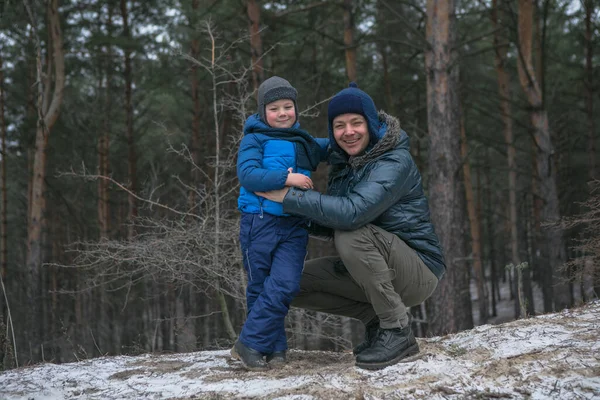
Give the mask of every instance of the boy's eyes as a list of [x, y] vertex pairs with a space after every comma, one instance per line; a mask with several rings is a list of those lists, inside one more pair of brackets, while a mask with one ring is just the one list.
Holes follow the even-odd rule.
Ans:
[[[273, 112], [278, 111], [279, 107], [269, 107], [268, 110]], [[284, 106], [283, 108], [286, 110], [292, 110], [294, 108], [293, 105], [289, 105], [291, 106]]]

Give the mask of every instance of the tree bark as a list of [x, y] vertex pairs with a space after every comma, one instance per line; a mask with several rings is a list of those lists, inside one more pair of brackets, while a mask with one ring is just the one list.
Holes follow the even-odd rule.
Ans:
[[489, 252], [486, 258], [489, 260], [490, 264], [491, 296], [491, 316], [497, 316], [497, 300], [500, 298], [497, 296], [498, 290], [499, 274], [497, 270], [495, 230], [494, 232], [495, 207], [492, 202], [492, 196], [491, 181], [490, 177], [491, 173], [491, 168], [490, 151], [488, 147], [486, 151], [485, 175], [484, 173], [485, 186], [486, 212], [487, 216], [486, 220], [487, 240]]
[[460, 134], [461, 140], [461, 154], [463, 165], [463, 172], [465, 193], [471, 236], [471, 251], [477, 289], [479, 314], [479, 324], [483, 324], [487, 323], [489, 317], [485, 287], [485, 278], [482, 259], [481, 233], [479, 216], [476, 209], [472, 180], [470, 163], [468, 157], [468, 147], [464, 117], [464, 112], [461, 112]]
[[5, 302], [4, 297], [4, 291], [7, 286], [7, 282], [8, 276], [7, 271], [8, 247], [8, 229], [7, 220], [8, 216], [7, 209], [8, 204], [7, 197], [7, 175], [6, 171], [7, 165], [7, 147], [6, 143], [7, 139], [6, 126], [4, 114], [5, 102], [4, 75], [2, 54], [0, 54], [0, 137], [1, 177], [0, 190], [1, 202], [0, 225], [0, 277], [1, 281], [0, 290], [0, 326], [3, 330], [0, 334], [0, 370], [4, 369], [3, 366], [6, 355], [4, 351], [8, 349], [9, 338], [5, 333], [8, 331], [5, 324], [9, 324], [8, 306]]
[[135, 235], [133, 224], [134, 219], [138, 216], [137, 201], [134, 195], [137, 191], [137, 157], [135, 143], [133, 117], [132, 92], [132, 75], [131, 46], [129, 42], [132, 40], [129, 23], [127, 0], [121, 0], [120, 5], [123, 24], [123, 36], [127, 43], [124, 44], [124, 56], [125, 102], [126, 124], [126, 134], [128, 150], [128, 168], [129, 182], [128, 189], [133, 193], [128, 195], [128, 217], [129, 224], [127, 237], [130, 239]]
[[[511, 263], [516, 266], [521, 263], [519, 252], [517, 217], [516, 184], [517, 180], [516, 159], [516, 150], [514, 143], [512, 120], [510, 80], [510, 76], [506, 68], [508, 45], [508, 39], [506, 31], [502, 24], [502, 16], [504, 16], [504, 2], [501, 0], [499, 5], [497, 0], [493, 0], [491, 18], [494, 32], [495, 64], [496, 68], [500, 106], [500, 113], [504, 128], [504, 136], [507, 149], [508, 179], [508, 208], [509, 222]], [[530, 279], [532, 264], [529, 268], [520, 272], [524, 277], [524, 285], [526, 293], [531, 293], [531, 279]], [[528, 296], [528, 307], [529, 312], [533, 312], [533, 296]]]
[[594, 13], [594, 0], [585, 0], [585, 55], [586, 59], [585, 70], [585, 85], [586, 107], [586, 113], [588, 133], [588, 148], [589, 170], [589, 177], [591, 181], [598, 177], [596, 171], [596, 156], [595, 152], [596, 144], [596, 136], [593, 109], [593, 98], [594, 94], [593, 81], [593, 58], [594, 28], [592, 24], [592, 16]]
[[[377, 47], [382, 59], [383, 77], [383, 85], [385, 97], [385, 104], [387, 112], [392, 114], [394, 111], [394, 104], [392, 94], [392, 83], [390, 77], [389, 70], [388, 49], [388, 45], [382, 41], [377, 41]], [[379, 2], [377, 2], [377, 23], [381, 26], [386, 23], [386, 15], [387, 9]], [[399, 103], [402, 104], [402, 99], [399, 99]], [[397, 96], [398, 99], [401, 96]]]
[[[7, 147], [6, 143], [7, 139], [5, 117], [4, 118], [5, 97], [4, 84], [3, 61], [1, 53], [0, 56], [0, 126], [1, 166], [1, 183], [0, 187], [1, 195], [0, 234], [0, 274], [5, 286], [7, 277], [7, 261], [8, 257], [7, 246], [8, 245], [7, 238], [8, 227], [7, 222], [7, 208], [8, 204], [7, 197], [7, 175], [6, 171], [7, 165]], [[7, 321], [7, 316], [3, 297], [0, 293], [0, 303], [2, 306], [0, 309], [4, 317], [2, 321]]]
[[459, 140], [460, 136], [458, 101], [458, 66], [454, 49], [455, 31], [455, 1], [427, 0], [427, 36], [428, 46], [425, 55], [427, 82], [428, 128], [430, 141], [429, 154], [429, 195], [431, 201], [431, 217], [445, 252], [447, 270], [436, 291], [429, 302], [430, 332], [434, 334], [443, 334], [469, 328], [473, 326], [469, 291], [468, 270], [465, 258], [465, 234], [464, 193], [459, 175], [461, 168]]
[[505, 32], [500, 30], [500, 24], [498, 0], [493, 0], [492, 16], [491, 16], [494, 32], [495, 63], [497, 76], [499, 98], [500, 102], [500, 112], [504, 128], [504, 136], [507, 147], [508, 181], [510, 234], [511, 262], [515, 265], [519, 263], [518, 248], [517, 225], [516, 182], [516, 150], [514, 144], [512, 121], [510, 81], [510, 77], [505, 67], [506, 65], [508, 46], [508, 38], [502, 36]]
[[[45, 76], [42, 72], [41, 48], [38, 40], [37, 51], [37, 68], [38, 90], [37, 100], [38, 121], [36, 131], [35, 148], [31, 186], [31, 201], [28, 222], [28, 236], [27, 267], [30, 279], [27, 286], [28, 300], [31, 308], [28, 325], [27, 340], [31, 347], [31, 357], [34, 362], [40, 361], [40, 346], [42, 342], [42, 330], [40, 329], [41, 311], [40, 297], [41, 293], [41, 268], [43, 261], [43, 256], [42, 252], [43, 244], [42, 228], [46, 201], [45, 195], [46, 157], [48, 138], [52, 128], [58, 118], [63, 98], [63, 92], [65, 80], [64, 57], [62, 46], [62, 35], [58, 10], [58, 0], [50, 0], [48, 4], [47, 10], [52, 50], [52, 57], [48, 57], [48, 66]], [[49, 72], [53, 64], [54, 70], [54, 87], [51, 100], [48, 95], [51, 84]]]
[[[529, 276], [531, 269], [537, 269], [538, 274], [541, 278], [542, 289], [545, 312], [550, 312], [554, 310], [553, 301], [554, 296], [552, 270], [548, 263], [541, 257], [544, 250], [539, 247], [544, 245], [544, 238], [541, 230], [542, 222], [542, 209], [544, 200], [540, 192], [540, 185], [539, 172], [537, 171], [538, 155], [535, 149], [532, 154], [532, 164], [534, 173], [532, 177], [533, 211], [534, 218], [532, 248], [534, 252], [532, 259], [534, 262], [526, 272], [525, 277], [530, 286], [528, 292], [532, 294], [531, 286]], [[545, 15], [544, 18], [544, 28], [540, 27], [541, 18], [540, 13], [539, 0], [535, 0], [533, 4], [533, 39], [535, 44], [532, 57], [533, 59], [533, 66], [539, 86], [541, 95], [542, 107], [545, 108], [544, 72], [544, 68], [543, 57], [545, 29]], [[535, 136], [532, 140], [534, 150], [536, 146]], [[544, 9], [547, 9], [547, 0], [544, 0]], [[520, 308], [517, 304], [516, 309]], [[558, 165], [558, 158], [556, 164]]]
[[[549, 222], [560, 220], [559, 202], [556, 185], [556, 170], [553, 159], [554, 151], [551, 140], [547, 113], [543, 106], [542, 92], [532, 62], [532, 36], [533, 0], [519, 0], [519, 12], [518, 21], [519, 43], [518, 72], [520, 82], [531, 108], [531, 120], [534, 132], [534, 141], [536, 157], [536, 169], [539, 187], [540, 198], [543, 202], [541, 210], [541, 220]], [[543, 256], [541, 261], [548, 264], [552, 278], [554, 310], [561, 310], [570, 304], [568, 287], [564, 282], [564, 278], [560, 272], [560, 268], [566, 260], [564, 244], [561, 229], [544, 229], [544, 235], [543, 246], [540, 242]]]
[[[103, 125], [98, 144], [98, 172], [100, 176], [109, 176], [110, 172], [109, 165], [109, 158], [110, 138], [112, 115], [112, 99], [111, 95], [112, 87], [112, 72], [113, 68], [112, 61], [112, 46], [109, 42], [106, 47], [104, 96], [105, 96], [104, 106]], [[103, 179], [98, 179], [98, 210], [99, 232], [99, 237], [106, 240], [109, 236], [110, 222], [109, 199], [109, 184], [107, 180]], [[112, 3], [108, 2], [108, 17], [106, 25], [108, 36], [111, 37], [112, 31], [112, 20], [113, 12]], [[102, 72], [100, 72], [100, 79], [102, 79]]]
[[252, 64], [253, 70], [253, 85], [257, 96], [258, 94], [257, 90], [259, 86], [265, 79], [263, 65], [262, 55], [263, 51], [262, 42], [262, 38], [260, 32], [260, 15], [261, 13], [260, 6], [256, 0], [247, 0], [246, 6], [249, 23]]
[[354, 21], [352, 9], [353, 0], [344, 0], [343, 7], [344, 37], [345, 54], [346, 66], [346, 70], [349, 81], [356, 81], [357, 77], [356, 73], [356, 47], [354, 41]]

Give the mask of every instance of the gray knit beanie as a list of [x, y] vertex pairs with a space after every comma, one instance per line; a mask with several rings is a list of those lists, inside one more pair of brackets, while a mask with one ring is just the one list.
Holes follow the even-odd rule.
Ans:
[[287, 80], [277, 76], [273, 76], [262, 83], [258, 89], [258, 112], [262, 121], [267, 124], [265, 109], [266, 105], [272, 102], [283, 99], [290, 99], [293, 101], [296, 115], [296, 122], [298, 118], [298, 111], [296, 103], [297, 91]]

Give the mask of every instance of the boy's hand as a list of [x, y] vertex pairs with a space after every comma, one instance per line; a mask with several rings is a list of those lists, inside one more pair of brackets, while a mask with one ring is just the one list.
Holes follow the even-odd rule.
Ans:
[[285, 183], [286, 186], [291, 186], [303, 189], [312, 189], [314, 188], [312, 180], [307, 176], [303, 174], [291, 172], [293, 168], [288, 168], [289, 173]]

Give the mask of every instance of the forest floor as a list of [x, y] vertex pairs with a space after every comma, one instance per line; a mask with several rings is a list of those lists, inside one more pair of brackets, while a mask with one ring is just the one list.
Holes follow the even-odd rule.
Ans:
[[445, 336], [417, 339], [422, 352], [405, 362], [377, 371], [365, 371], [354, 366], [354, 358], [350, 352], [290, 351], [288, 365], [264, 372], [248, 372], [224, 350], [176, 354], [105, 357], [65, 364], [44, 364], [0, 372], [0, 399], [223, 399], [277, 399], [281, 400], [344, 399], [600, 399], [600, 300], [570, 310], [494, 325], [482, 325], [471, 330]]

